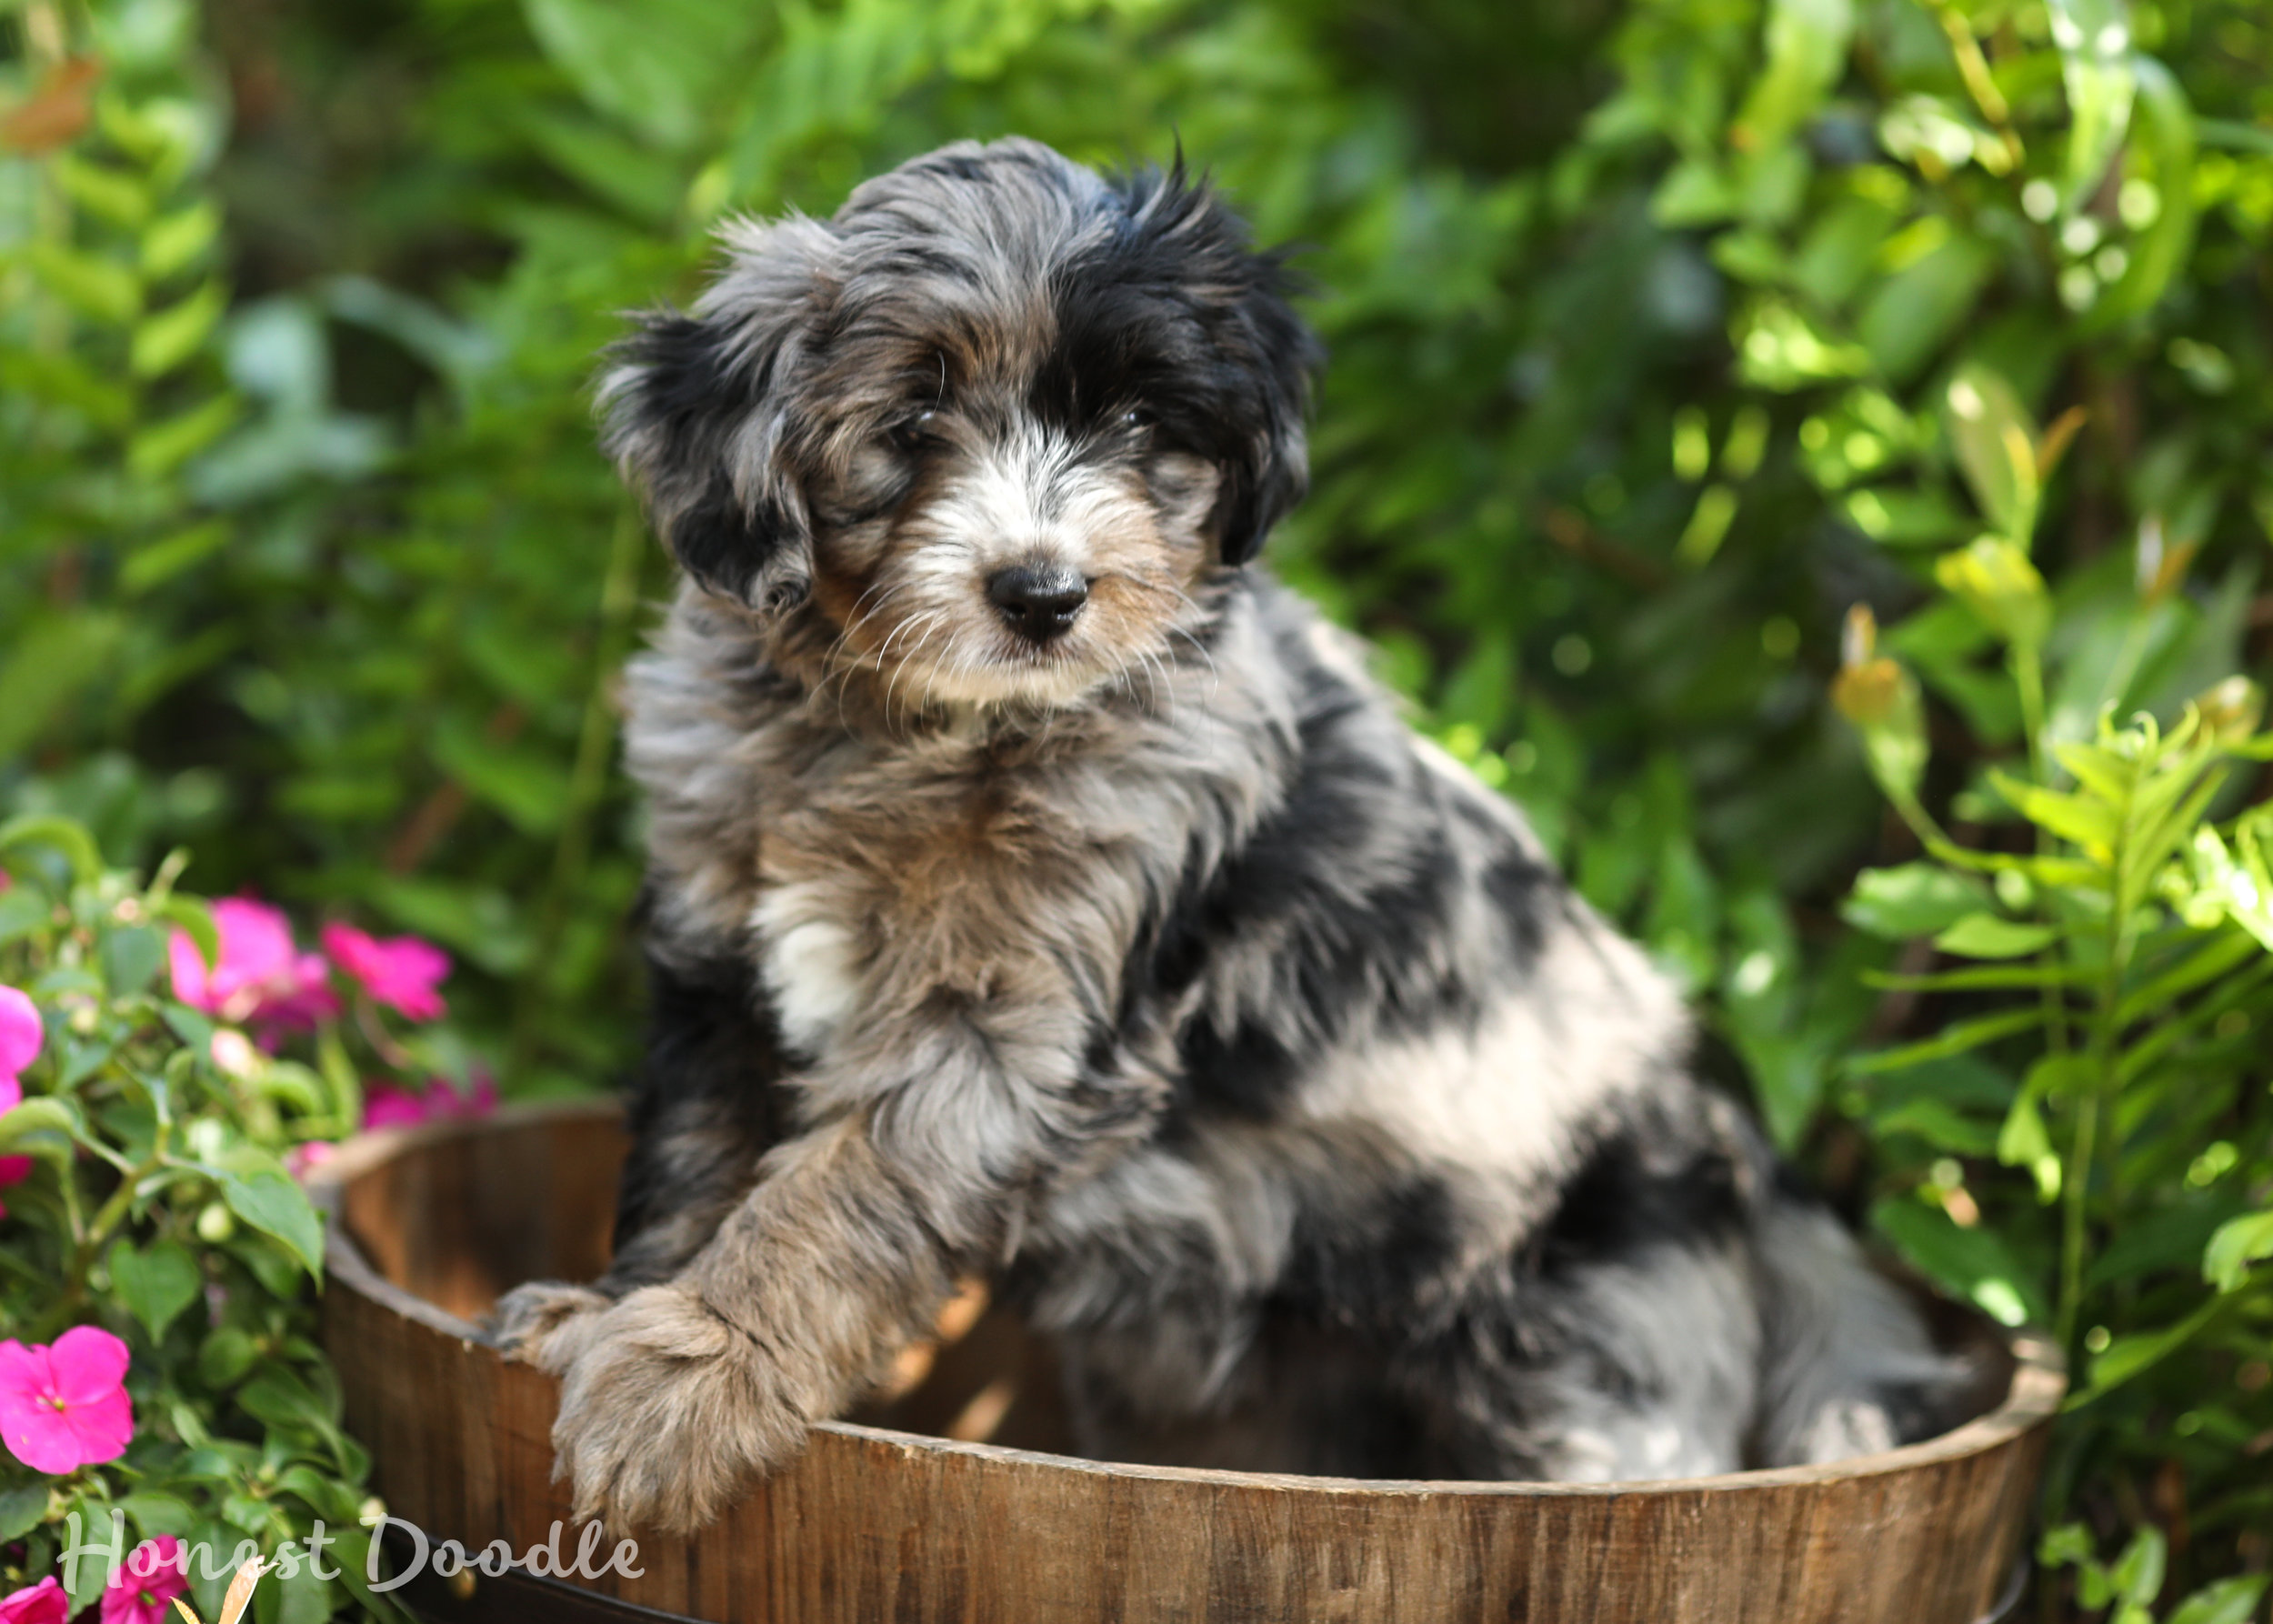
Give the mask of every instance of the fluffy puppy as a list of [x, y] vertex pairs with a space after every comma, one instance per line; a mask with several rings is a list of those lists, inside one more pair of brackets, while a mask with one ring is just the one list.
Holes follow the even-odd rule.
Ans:
[[725, 271], [690, 313], [651, 316], [606, 375], [606, 441], [686, 572], [666, 626], [627, 677], [627, 757], [650, 805], [654, 1021], [610, 1274], [593, 1287], [526, 1286], [501, 1305], [501, 1339], [566, 1379], [554, 1444], [581, 1514], [682, 1531], [701, 1524], [869, 1387], [965, 1274], [988, 1276], [1061, 1349], [1085, 1449], [1117, 1459], [1397, 1478], [1655, 1479], [1833, 1458], [1907, 1439], [1938, 1419], [1953, 1373], [1832, 1220], [1793, 1193], [1742, 1116], [1691, 1080], [1691, 1026], [1661, 975], [1570, 891], [1512, 808], [1410, 733], [1348, 644], [1251, 561], [1306, 484], [1304, 415], [1316, 346], [1287, 302], [1287, 276], [1218, 199], [1177, 169], [1107, 181], [1030, 141], [952, 145], [860, 186], [835, 218], [729, 226]]

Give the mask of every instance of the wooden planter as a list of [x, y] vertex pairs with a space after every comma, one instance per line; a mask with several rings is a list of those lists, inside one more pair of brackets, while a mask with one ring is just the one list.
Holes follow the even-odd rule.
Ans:
[[[1983, 1346], [1993, 1379], [1979, 1417], [1938, 1439], [1833, 1466], [1612, 1486], [1353, 1481], [1098, 1464], [1011, 1446], [1055, 1439], [1046, 1358], [1005, 1315], [990, 1314], [946, 1349], [910, 1361], [911, 1388], [881, 1418], [942, 1437], [842, 1421], [816, 1428], [806, 1455], [693, 1540], [639, 1539], [640, 1577], [586, 1581], [425, 1574], [396, 1594], [433, 1619], [584, 1621], [681, 1617], [735, 1624], [1071, 1624], [1089, 1620], [1397, 1624], [1484, 1619], [1567, 1624], [1968, 1624], [2002, 1615], [2017, 1594], [2038, 1469], [2064, 1378], [2048, 1344], [1953, 1320], [1950, 1339]], [[365, 1137], [325, 1167], [318, 1193], [333, 1209], [323, 1336], [345, 1387], [347, 1425], [374, 1451], [376, 1487], [392, 1514], [476, 1551], [499, 1538], [522, 1552], [562, 1522], [564, 1551], [576, 1546], [565, 1489], [551, 1480], [555, 1382], [499, 1358], [471, 1322], [502, 1289], [529, 1277], [588, 1278], [603, 1266], [624, 1139], [613, 1108], [580, 1105]]]

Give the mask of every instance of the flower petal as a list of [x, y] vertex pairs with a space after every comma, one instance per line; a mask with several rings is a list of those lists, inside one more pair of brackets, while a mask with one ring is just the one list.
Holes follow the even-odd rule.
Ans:
[[46, 1395], [52, 1387], [53, 1378], [46, 1348], [36, 1345], [28, 1347], [13, 1338], [0, 1342], [0, 1410], [12, 1402], [30, 1403]]
[[0, 1624], [66, 1624], [70, 1611], [67, 1596], [55, 1578], [51, 1576], [41, 1579], [37, 1584], [18, 1589], [0, 1599]]
[[169, 936], [167, 947], [169, 969], [175, 996], [181, 1003], [211, 1014], [219, 1001], [211, 995], [208, 968], [195, 941], [186, 932], [177, 929]]
[[0, 1418], [0, 1439], [15, 1458], [36, 1471], [55, 1475], [70, 1472], [85, 1462], [77, 1439], [64, 1422], [61, 1413], [51, 1408]]
[[44, 1028], [37, 1007], [27, 994], [14, 987], [0, 986], [0, 1076], [12, 1079], [26, 1068], [40, 1053], [44, 1040]]
[[108, 1394], [89, 1404], [71, 1404], [60, 1416], [79, 1453], [78, 1464], [98, 1464], [115, 1460], [125, 1452], [133, 1437], [135, 1429], [131, 1402], [124, 1388], [113, 1388]]
[[120, 1388], [130, 1361], [129, 1348], [122, 1339], [98, 1327], [82, 1325], [63, 1333], [50, 1350], [50, 1363], [55, 1373], [56, 1395], [68, 1406], [90, 1404]]

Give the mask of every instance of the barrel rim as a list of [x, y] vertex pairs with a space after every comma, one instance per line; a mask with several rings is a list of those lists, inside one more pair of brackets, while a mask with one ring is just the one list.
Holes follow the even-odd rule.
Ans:
[[[2018, 1439], [2058, 1416], [2067, 1388], [2066, 1360], [2052, 1338], [2033, 1328], [1998, 1330], [2015, 1365], [2005, 1398], [1996, 1407], [1944, 1434], [1899, 1448], [1822, 1465], [1752, 1469], [1702, 1477], [1581, 1483], [1351, 1479], [1093, 1460], [983, 1442], [966, 1442], [841, 1420], [816, 1422], [812, 1429], [861, 1443], [887, 1445], [917, 1455], [958, 1456], [1036, 1470], [1115, 1479], [1335, 1495], [1359, 1493], [1385, 1498], [1525, 1498], [1653, 1496], [1763, 1490], [1888, 1477], [1984, 1453]], [[325, 1265], [332, 1288], [347, 1289], [400, 1317], [468, 1346], [487, 1348], [501, 1366], [506, 1360], [482, 1328], [396, 1286], [377, 1272], [337, 1220], [349, 1183], [423, 1146], [553, 1123], [621, 1118], [620, 1103], [602, 1098], [505, 1106], [488, 1116], [380, 1129], [356, 1135], [306, 1177], [307, 1192], [326, 1215]]]

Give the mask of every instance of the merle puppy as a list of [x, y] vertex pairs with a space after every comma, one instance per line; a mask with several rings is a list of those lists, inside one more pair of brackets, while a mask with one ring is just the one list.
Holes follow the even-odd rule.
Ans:
[[1116, 1459], [1397, 1478], [1659, 1479], [1886, 1448], [1935, 1421], [1954, 1373], [1828, 1216], [1793, 1195], [1747, 1121], [1690, 1077], [1691, 1027], [1667, 980], [1569, 890], [1515, 812], [1410, 732], [1350, 644], [1252, 563], [1273, 525], [1305, 492], [1307, 376], [1317, 358], [1277, 262], [1182, 168], [1108, 181], [1030, 141], [949, 146], [861, 186], [835, 218], [731, 226], [724, 273], [689, 314], [649, 317], [604, 380], [608, 443], [686, 572], [666, 626], [627, 677], [627, 755], [651, 807], [654, 1029], [609, 1276], [592, 1286], [525, 1286], [500, 1306], [500, 1338], [566, 1381], [554, 1444], [581, 1514], [682, 1531], [702, 1524], [864, 1393], [966, 1274], [988, 1277], [1060, 1346], [1085, 1449]]

